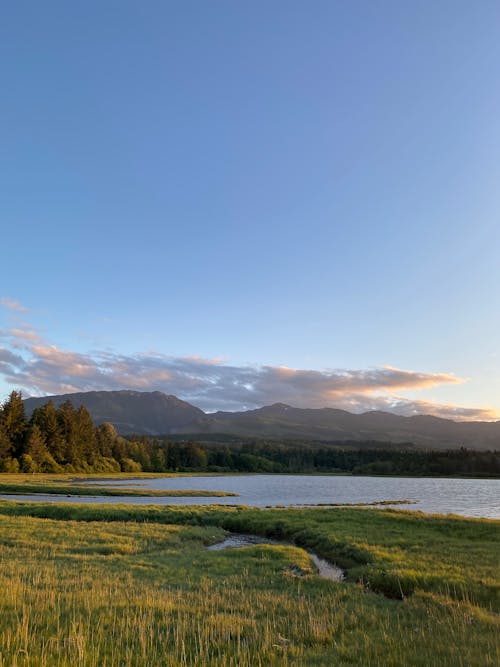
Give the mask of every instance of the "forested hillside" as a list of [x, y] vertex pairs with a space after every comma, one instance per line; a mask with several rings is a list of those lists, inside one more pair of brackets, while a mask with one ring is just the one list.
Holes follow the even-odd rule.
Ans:
[[0, 472], [157, 472], [178, 471], [291, 473], [296, 472], [332, 472], [354, 474], [438, 475], [500, 476], [500, 451], [471, 451], [463, 448], [446, 451], [414, 450], [409, 442], [396, 446], [378, 442], [314, 444], [256, 440], [234, 441], [230, 444], [187, 441], [173, 442], [167, 437], [138, 436], [127, 438], [118, 435], [114, 427], [108, 422], [95, 426], [88, 410], [84, 406], [75, 407], [69, 400], [57, 407], [50, 401], [35, 409], [29, 418], [25, 414], [24, 404], [20, 392], [13, 391], [0, 408]]

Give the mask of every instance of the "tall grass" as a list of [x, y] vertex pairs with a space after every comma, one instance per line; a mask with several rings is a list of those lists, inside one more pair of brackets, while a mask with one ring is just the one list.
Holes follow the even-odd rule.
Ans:
[[216, 526], [237, 532], [248, 532], [290, 541], [307, 548], [347, 569], [348, 581], [360, 582], [367, 588], [394, 598], [407, 597], [417, 590], [441, 593], [483, 605], [500, 612], [499, 583], [500, 521], [467, 519], [457, 517], [431, 516], [416, 512], [351, 508], [263, 510], [234, 506], [174, 507], [118, 505], [52, 505], [0, 502], [0, 514], [18, 515], [80, 521], [118, 521], [207, 526]]
[[[0, 503], [0, 666], [75, 667], [162, 665], [414, 665], [499, 665], [497, 598], [498, 584], [498, 522], [452, 519], [399, 512], [357, 509], [264, 511], [233, 508], [181, 508], [51, 505]], [[350, 581], [338, 585], [313, 576], [297, 577], [292, 573], [312, 568], [305, 550], [292, 546], [262, 546], [224, 552], [207, 552], [204, 545], [221, 539], [225, 528], [281, 537], [315, 549], [321, 555], [345, 562]], [[411, 578], [413, 594], [398, 602], [366, 589], [379, 576], [379, 588]]]

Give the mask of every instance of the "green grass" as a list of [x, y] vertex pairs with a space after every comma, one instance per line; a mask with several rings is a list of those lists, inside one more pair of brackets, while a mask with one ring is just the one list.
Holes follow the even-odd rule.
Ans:
[[8, 495], [19, 494], [48, 494], [74, 496], [110, 496], [159, 497], [219, 497], [236, 496], [236, 494], [222, 491], [194, 490], [190, 489], [186, 490], [169, 490], [137, 489], [126, 487], [114, 488], [95, 486], [84, 487], [80, 486], [72, 486], [25, 484], [0, 484], [0, 494]]
[[[84, 485], [84, 483], [93, 479], [102, 479], [103, 482], [110, 479], [109, 475], [101, 477], [97, 476], [76, 477], [68, 475], [44, 475], [8, 474], [0, 476], [0, 494], [10, 495], [15, 494], [49, 494], [73, 496], [125, 496], [168, 497], [213, 497], [236, 496], [237, 494], [221, 491], [193, 490], [160, 490], [143, 488], [139, 489], [125, 486], [115, 487], [91, 485]], [[134, 481], [135, 477], [124, 475], [117, 475], [115, 479], [122, 481]], [[68, 485], [63, 482], [70, 482]]]
[[[500, 663], [498, 582], [499, 522], [434, 516], [390, 510], [370, 510], [353, 508], [266, 510], [231, 507], [152, 507], [20, 503], [3, 501], [0, 510], [0, 666], [87, 667], [158, 665], [232, 665], [240, 667], [264, 665], [454, 666], [494, 666]], [[226, 530], [256, 533], [295, 542], [294, 546], [257, 546], [219, 552], [207, 551], [205, 545], [222, 539]], [[338, 584], [316, 577], [303, 545], [347, 568], [347, 582]], [[299, 570], [312, 573], [304, 578], [292, 575]]]

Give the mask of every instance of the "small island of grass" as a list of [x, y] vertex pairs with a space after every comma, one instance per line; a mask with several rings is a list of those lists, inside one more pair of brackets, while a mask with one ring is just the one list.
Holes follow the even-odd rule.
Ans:
[[[142, 488], [133, 488], [126, 486], [115, 487], [92, 485], [84, 485], [90, 478], [81, 478], [75, 479], [69, 476], [43, 475], [38, 476], [16, 475], [5, 475], [0, 480], [0, 495], [45, 494], [71, 496], [101, 496], [118, 497], [122, 496], [137, 497], [218, 497], [237, 496], [237, 494], [223, 491], [213, 490], [175, 489], [161, 490]], [[117, 479], [129, 481], [131, 476], [121, 475]]]

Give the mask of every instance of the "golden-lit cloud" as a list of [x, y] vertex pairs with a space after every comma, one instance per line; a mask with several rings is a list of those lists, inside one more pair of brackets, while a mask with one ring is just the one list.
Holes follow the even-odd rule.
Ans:
[[335, 407], [354, 412], [383, 410], [406, 416], [428, 414], [459, 420], [492, 420], [499, 416], [489, 407], [474, 408], [405, 398], [400, 392], [422, 390], [449, 384], [458, 384], [465, 381], [451, 373], [428, 373], [389, 366], [367, 369], [310, 370], [268, 365], [242, 366], [231, 365], [222, 359], [209, 359], [196, 356], [175, 357], [153, 352], [127, 355], [105, 350], [83, 353], [62, 349], [45, 341], [35, 330], [26, 327], [9, 329], [0, 333], [4, 346], [0, 348], [0, 373], [11, 386], [23, 389], [27, 394], [43, 395], [95, 390], [132, 389], [147, 391], [157, 390], [176, 395], [206, 410], [244, 410], [279, 402], [303, 408]]
[[10, 336], [14, 339], [36, 343], [41, 342], [42, 340], [41, 336], [35, 331], [29, 328], [25, 329], [14, 328], [9, 330]]

